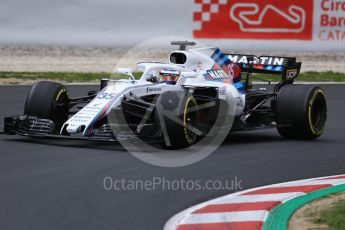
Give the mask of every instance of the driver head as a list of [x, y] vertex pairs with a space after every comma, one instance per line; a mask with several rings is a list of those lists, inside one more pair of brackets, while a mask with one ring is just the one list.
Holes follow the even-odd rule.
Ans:
[[160, 82], [163, 83], [174, 85], [176, 84], [180, 76], [180, 72], [176, 70], [162, 69], [160, 71]]

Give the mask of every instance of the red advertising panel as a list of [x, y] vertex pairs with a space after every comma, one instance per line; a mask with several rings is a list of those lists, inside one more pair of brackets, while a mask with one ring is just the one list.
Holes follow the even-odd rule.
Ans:
[[193, 20], [201, 24], [199, 29], [194, 30], [194, 38], [200, 38], [227, 39], [273, 39], [300, 40], [312, 40], [313, 16], [313, 0], [258, 0], [240, 0], [236, 1], [224, 0], [194, 0], [197, 5], [198, 9], [194, 14]]

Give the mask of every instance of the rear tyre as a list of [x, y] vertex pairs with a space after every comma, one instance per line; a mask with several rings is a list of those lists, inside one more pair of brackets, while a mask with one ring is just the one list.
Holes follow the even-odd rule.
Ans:
[[276, 107], [276, 118], [278, 127], [278, 131], [282, 137], [289, 139], [293, 139], [310, 140], [315, 139], [321, 136], [325, 128], [327, 117], [327, 105], [325, 95], [322, 89], [318, 87], [307, 85], [285, 85], [280, 91], [277, 98]]
[[192, 95], [187, 95], [184, 93], [168, 92], [161, 95], [158, 101], [158, 105], [160, 108], [156, 109], [156, 119], [159, 124], [161, 128], [164, 141], [163, 147], [170, 149], [178, 149], [185, 148], [192, 145], [196, 142], [198, 138], [199, 112], [196, 100]]
[[43, 81], [34, 84], [31, 88], [28, 93], [25, 104], [24, 114], [37, 117], [43, 119], [49, 119], [53, 121], [57, 130], [59, 130], [63, 124], [68, 118], [69, 107], [68, 106], [69, 100], [66, 88], [61, 84], [53, 82]]

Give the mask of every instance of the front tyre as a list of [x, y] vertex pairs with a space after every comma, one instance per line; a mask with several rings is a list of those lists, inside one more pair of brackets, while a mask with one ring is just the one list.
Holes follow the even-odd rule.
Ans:
[[277, 98], [276, 107], [276, 118], [278, 127], [277, 129], [281, 136], [288, 139], [292, 139], [311, 140], [320, 137], [324, 131], [327, 119], [327, 105], [325, 95], [322, 89], [318, 87], [307, 85], [285, 85], [280, 91]]
[[42, 81], [34, 84], [30, 89], [27, 96], [25, 104], [24, 114], [30, 116], [34, 116], [43, 119], [49, 119], [53, 121], [55, 125], [56, 131], [60, 131], [59, 130], [65, 121], [67, 121], [69, 113], [69, 100], [66, 87], [61, 84], [53, 82], [46, 81]]
[[199, 112], [196, 100], [192, 95], [187, 95], [183, 92], [178, 93], [176, 92], [168, 92], [161, 95], [158, 101], [156, 111], [156, 116], [162, 131], [162, 136], [164, 140], [163, 148], [164, 147], [171, 149], [178, 149], [185, 148], [194, 144], [197, 140], [201, 132], [198, 130], [199, 120]]

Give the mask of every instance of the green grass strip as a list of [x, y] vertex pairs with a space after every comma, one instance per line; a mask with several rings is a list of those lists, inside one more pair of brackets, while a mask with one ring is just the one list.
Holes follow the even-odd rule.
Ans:
[[294, 212], [303, 206], [314, 200], [327, 196], [331, 194], [340, 192], [345, 191], [345, 184], [341, 184], [343, 185], [334, 186], [327, 188], [315, 191], [307, 194], [288, 201], [284, 203], [279, 205], [271, 210], [267, 219], [263, 226], [262, 230], [286, 230], [288, 226], [289, 221]]
[[[70, 83], [75, 82], [98, 82], [100, 79], [105, 78], [117, 79], [122, 78], [128, 78], [128, 76], [120, 74], [102, 73], [91, 73], [69, 72], [0, 72], [0, 79], [13, 79], [19, 83], [22, 80], [32, 80], [36, 81], [44, 79], [46, 80], [61, 81]], [[295, 81], [318, 82], [345, 82], [345, 73], [323, 72], [320, 73], [316, 72], [306, 72], [301, 74]], [[263, 80], [268, 81], [277, 82], [281, 80], [281, 76], [277, 75], [257, 74], [256, 77], [252, 77], [252, 81], [258, 81]], [[133, 74], [137, 79], [143, 74], [139, 72]], [[243, 81], [245, 77], [243, 73]]]
[[[344, 73], [326, 72], [303, 72], [296, 78], [296, 82], [302, 81], [303, 82], [344, 82], [345, 80], [345, 75]], [[279, 75], [258, 74], [257, 73], [257, 78], [259, 78], [263, 80], [275, 82], [280, 81], [281, 77], [280, 75]], [[251, 80], [256, 81], [255, 77]], [[245, 75], [243, 75], [244, 79]]]
[[[316, 224], [324, 224], [328, 225], [331, 229], [338, 230], [344, 230], [345, 224], [345, 200], [341, 199], [339, 201], [335, 201], [329, 208], [322, 211], [321, 212], [319, 216], [316, 216], [316, 213], [314, 213], [310, 209], [309, 213], [309, 217], [313, 218], [312, 219], [312, 222]], [[335, 193], [334, 197], [338, 196]]]

